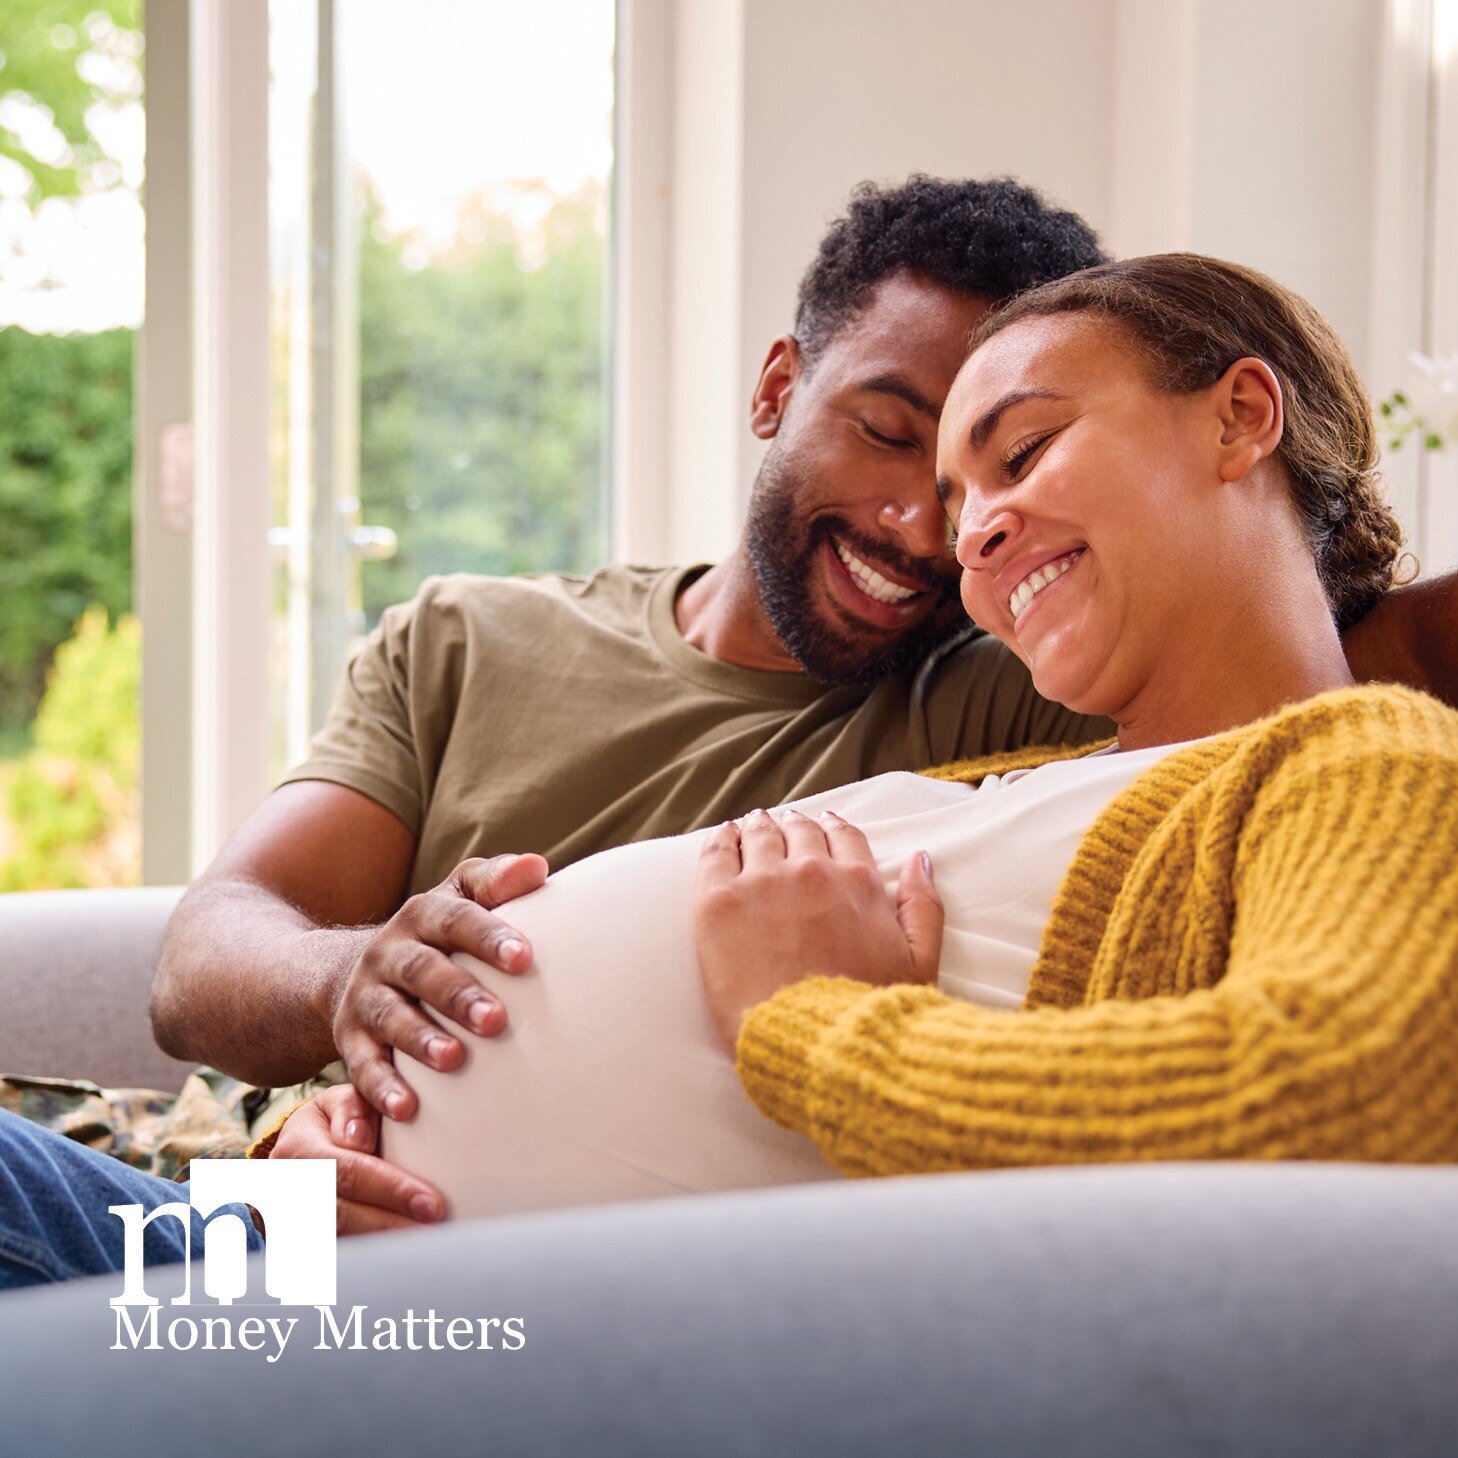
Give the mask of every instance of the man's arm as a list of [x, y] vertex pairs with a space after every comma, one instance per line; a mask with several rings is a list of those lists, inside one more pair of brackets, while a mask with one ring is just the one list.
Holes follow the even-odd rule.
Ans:
[[331, 1014], [340, 986], [367, 943], [402, 901], [414, 851], [414, 837], [395, 816], [364, 795], [323, 781], [283, 785], [248, 819], [182, 899], [168, 926], [151, 998], [152, 1025], [159, 1044], [174, 1056], [210, 1062], [235, 1076], [263, 1085], [288, 1084], [310, 1077], [335, 1057]]
[[1407, 683], [1458, 708], [1458, 572], [1451, 572], [1392, 589], [1370, 612], [1343, 635], [1343, 645], [1352, 671], [1357, 680]]
[[507, 971], [522, 970], [531, 960], [523, 939], [486, 908], [539, 885], [547, 870], [539, 856], [467, 861], [440, 887], [405, 900], [416, 839], [399, 818], [366, 796], [332, 782], [308, 781], [282, 786], [249, 818], [180, 903], [169, 924], [151, 996], [151, 1012], [157, 1043], [174, 1056], [203, 1061], [262, 1086], [306, 1079], [342, 1052], [360, 1091], [378, 1108], [400, 1118], [413, 1114], [415, 1098], [388, 1060], [388, 1047], [399, 1046], [437, 1069], [456, 1067], [465, 1050], [418, 1005], [423, 1002], [479, 1033], [499, 1032], [506, 1018], [500, 1003], [448, 957], [451, 951], [465, 950]]

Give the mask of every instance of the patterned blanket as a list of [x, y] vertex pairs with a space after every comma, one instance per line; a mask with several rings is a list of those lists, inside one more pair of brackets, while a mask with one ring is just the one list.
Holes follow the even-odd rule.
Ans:
[[279, 1089], [258, 1088], [204, 1066], [192, 1072], [178, 1094], [139, 1088], [104, 1088], [90, 1081], [0, 1074], [0, 1106], [69, 1138], [116, 1157], [141, 1170], [170, 1179], [185, 1178], [189, 1161], [194, 1157], [221, 1158], [242, 1157], [253, 1140], [268, 1130], [285, 1110], [346, 1078], [342, 1063], [334, 1063], [308, 1082]]

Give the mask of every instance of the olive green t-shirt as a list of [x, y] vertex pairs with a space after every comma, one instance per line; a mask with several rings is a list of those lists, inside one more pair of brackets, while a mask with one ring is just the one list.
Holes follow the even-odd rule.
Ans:
[[438, 884], [463, 858], [536, 850], [556, 869], [609, 846], [686, 831], [874, 775], [1037, 743], [1089, 739], [1108, 731], [1103, 721], [1083, 719], [1038, 697], [1023, 665], [994, 639], [970, 628], [918, 667], [867, 687], [827, 687], [800, 673], [750, 669], [715, 660], [689, 645], [677, 629], [674, 606], [678, 591], [704, 569], [613, 566], [586, 577], [548, 575], [499, 578], [459, 575], [428, 579], [412, 602], [388, 610], [348, 667], [328, 721], [289, 780], [327, 780], [360, 791], [393, 812], [419, 839], [411, 889]]

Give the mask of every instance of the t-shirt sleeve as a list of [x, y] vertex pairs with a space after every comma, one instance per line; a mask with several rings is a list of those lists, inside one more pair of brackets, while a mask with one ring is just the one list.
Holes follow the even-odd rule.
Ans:
[[347, 664], [326, 724], [313, 738], [307, 759], [287, 773], [280, 783], [320, 780], [339, 784], [364, 794], [389, 810], [418, 836], [423, 815], [422, 767], [411, 697], [411, 666], [430, 589], [428, 583], [414, 601], [386, 609], [379, 623]]
[[928, 735], [936, 762], [980, 757], [1035, 745], [1085, 743], [1109, 737], [1116, 727], [1103, 718], [1080, 715], [1039, 695], [1025, 665], [995, 637], [976, 630], [930, 665], [924, 689]]

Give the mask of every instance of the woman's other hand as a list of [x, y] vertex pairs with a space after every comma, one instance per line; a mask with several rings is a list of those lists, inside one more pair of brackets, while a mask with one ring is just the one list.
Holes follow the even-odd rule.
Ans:
[[911, 856], [902, 868], [895, 903], [888, 897], [864, 833], [829, 811], [813, 819], [791, 809], [775, 817], [762, 810], [711, 831], [702, 846], [695, 888], [695, 937], [701, 975], [714, 1020], [724, 1043], [733, 1050], [746, 1012], [791, 983], [816, 975], [839, 975], [878, 985], [931, 982], [938, 970], [944, 911], [933, 885], [930, 859], [924, 852]]
[[284, 1123], [269, 1157], [273, 1158], [336, 1159], [336, 1227], [340, 1236], [414, 1227], [442, 1220], [445, 1212], [444, 1199], [435, 1187], [377, 1156], [379, 1115], [349, 1083], [329, 1088], [294, 1111]]

